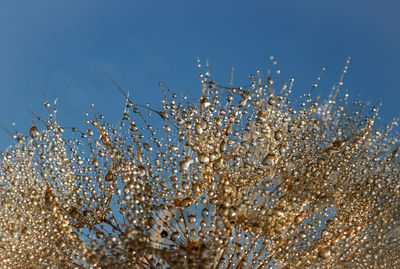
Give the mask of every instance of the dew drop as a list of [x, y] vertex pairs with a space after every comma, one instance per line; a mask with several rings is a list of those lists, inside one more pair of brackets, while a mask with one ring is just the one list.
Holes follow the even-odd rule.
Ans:
[[108, 181], [113, 181], [114, 180], [114, 176], [111, 170], [109, 170], [105, 176], [105, 180]]
[[39, 134], [39, 132], [36, 126], [34, 125], [30, 128], [29, 133], [32, 139], [33, 137], [33, 139], [36, 138]]
[[201, 125], [202, 124], [195, 124], [195, 131], [197, 135], [201, 135], [203, 133], [203, 129]]
[[198, 155], [198, 159], [200, 163], [205, 164], [209, 163], [210, 160], [208, 155], [203, 153], [202, 153]]
[[168, 232], [166, 230], [162, 230], [160, 234], [162, 238], [166, 238], [168, 236]]
[[269, 153], [267, 154], [266, 154], [261, 163], [266, 166], [270, 166], [274, 165], [276, 161], [276, 157], [275, 154]]
[[281, 139], [283, 135], [282, 131], [278, 130], [279, 131], [276, 131], [274, 136], [275, 138], [275, 140], [280, 140]]
[[219, 146], [220, 152], [224, 152], [227, 148], [227, 144], [226, 140], [222, 140], [220, 144], [220, 148]]
[[186, 157], [184, 160], [179, 163], [180, 165], [180, 169], [181, 173], [188, 171], [188, 170], [190, 166], [193, 162], [193, 159], [190, 157]]
[[323, 248], [319, 250], [318, 255], [321, 258], [325, 259], [329, 258], [331, 254], [331, 250], [330, 249], [326, 247], [327, 248]]
[[275, 96], [274, 98], [273, 96], [268, 99], [268, 104], [272, 106], [276, 104], [276, 101]]

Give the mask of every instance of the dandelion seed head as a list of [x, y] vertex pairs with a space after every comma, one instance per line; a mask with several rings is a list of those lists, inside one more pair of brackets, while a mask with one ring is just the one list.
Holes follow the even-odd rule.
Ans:
[[[338, 83], [333, 95], [325, 101], [313, 97], [313, 89], [292, 107], [290, 97], [295, 78], [282, 82], [269, 72], [265, 79], [260, 70], [250, 77], [250, 84], [243, 86], [234, 85], [233, 67], [231, 85], [225, 86], [212, 79], [208, 64], [205, 71], [199, 71], [202, 85], [198, 101], [188, 101], [186, 96], [165, 89], [160, 108], [136, 104], [127, 95], [125, 110], [118, 124], [112, 125], [95, 111], [85, 116], [87, 128], [83, 130], [62, 128], [56, 120], [56, 109], [48, 110], [48, 120], [35, 116], [32, 126], [26, 135], [18, 134], [18, 143], [1, 154], [0, 171], [0, 265], [6, 267], [65, 266], [139, 268], [265, 268], [272, 267], [293, 268], [318, 267], [399, 267], [399, 175], [398, 138], [392, 133], [396, 122], [384, 128], [375, 125], [378, 109], [369, 109], [359, 101], [350, 102], [348, 94], [342, 96], [338, 90], [343, 83], [343, 75]], [[311, 87], [316, 88], [322, 74]], [[277, 61], [272, 56], [273, 65], [277, 67]]]

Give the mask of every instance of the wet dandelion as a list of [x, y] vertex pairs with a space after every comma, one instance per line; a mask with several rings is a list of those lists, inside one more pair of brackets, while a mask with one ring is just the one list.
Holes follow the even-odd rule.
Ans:
[[374, 126], [378, 109], [369, 110], [359, 102], [351, 102], [346, 95], [340, 96], [341, 78], [334, 93], [326, 102], [319, 102], [309, 94], [297, 109], [290, 105], [289, 99], [294, 80], [281, 84], [270, 75], [265, 80], [259, 72], [250, 78], [250, 84], [242, 87], [222, 86], [212, 80], [208, 67], [205, 74], [201, 73], [201, 95], [198, 102], [188, 102], [184, 95], [172, 93], [161, 83], [165, 92], [160, 110], [136, 104], [126, 96], [125, 112], [116, 127], [108, 123], [95, 110], [86, 120], [87, 130], [72, 129], [77, 135], [67, 139], [47, 101], [48, 119], [44, 120], [34, 114], [32, 128], [1, 156], [0, 177], [0, 266], [15, 268], [40, 267], [62, 268], [71, 267], [94, 268], [327, 268], [339, 267], [348, 268], [395, 268], [400, 266], [399, 219], [400, 215], [398, 138], [391, 132], [396, 123], [380, 128]]

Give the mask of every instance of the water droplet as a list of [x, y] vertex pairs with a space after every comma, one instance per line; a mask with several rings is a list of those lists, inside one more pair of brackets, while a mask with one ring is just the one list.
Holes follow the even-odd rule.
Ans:
[[144, 166], [142, 165], [141, 165], [137, 167], [137, 173], [140, 177], [144, 177], [146, 174], [146, 170]]
[[222, 140], [220, 144], [220, 148], [219, 146], [220, 152], [224, 152], [227, 148], [227, 144], [226, 140]]
[[281, 139], [283, 135], [282, 131], [278, 130], [279, 131], [276, 131], [274, 136], [275, 138], [275, 140], [280, 140]]
[[305, 215], [302, 214], [297, 216], [296, 215], [295, 222], [298, 226], [302, 221], [303, 223], [304, 218], [305, 220]]
[[195, 194], [196, 194], [200, 193], [201, 189], [199, 184], [197, 183], [192, 183], [192, 193]]
[[166, 230], [162, 230], [160, 234], [162, 238], [166, 238], [168, 236], [168, 232]]
[[92, 163], [93, 166], [97, 168], [99, 165], [99, 164], [96, 158], [93, 158]]
[[204, 108], [206, 108], [210, 106], [211, 104], [208, 98], [209, 97], [203, 97], [200, 101], [201, 106]]
[[274, 165], [276, 161], [276, 157], [275, 154], [269, 153], [267, 154], [266, 154], [261, 163], [264, 165], [269, 166], [270, 166]]
[[105, 176], [105, 180], [108, 181], [113, 181], [114, 180], [114, 176], [111, 170], [109, 170]]
[[274, 98], [273, 96], [268, 99], [268, 104], [272, 106], [276, 104], [276, 101], [275, 96]]
[[278, 147], [280, 148], [278, 149], [280, 154], [282, 155], [286, 152], [287, 148], [286, 144], [282, 144]]
[[209, 163], [210, 160], [208, 155], [203, 153], [200, 153], [197, 157], [199, 162], [203, 164], [205, 164]]
[[201, 135], [203, 133], [203, 129], [201, 125], [202, 124], [195, 124], [195, 132], [197, 135]]
[[330, 249], [326, 247], [327, 248], [323, 248], [319, 250], [318, 255], [321, 258], [325, 259], [329, 258], [331, 254], [331, 250]]
[[30, 128], [29, 133], [32, 139], [33, 137], [33, 139], [36, 138], [39, 134], [39, 132], [36, 126], [34, 125]]
[[206, 208], [204, 208], [202, 212], [202, 217], [205, 218], [209, 215], [209, 210]]
[[94, 133], [93, 132], [91, 129], [88, 129], [87, 133], [89, 136], [93, 136]]
[[179, 237], [179, 232], [175, 231], [173, 233], [172, 231], [171, 238], [172, 241], [177, 241], [178, 240], [180, 236]]
[[154, 149], [147, 143], [143, 143], [144, 150], [145, 148], [147, 151], [151, 151]]
[[189, 215], [189, 222], [191, 223], [195, 223], [196, 221], [196, 216], [194, 215]]
[[181, 173], [186, 172], [189, 168], [192, 163], [193, 163], [193, 159], [190, 157], [186, 157], [184, 160], [179, 163], [180, 165], [180, 169]]

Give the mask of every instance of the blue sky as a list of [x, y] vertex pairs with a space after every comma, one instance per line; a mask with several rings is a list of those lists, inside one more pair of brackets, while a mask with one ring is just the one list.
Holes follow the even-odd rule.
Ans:
[[[213, 76], [221, 84], [229, 82], [231, 65], [235, 67], [235, 81], [238, 85], [247, 82], [248, 75], [258, 69], [265, 71], [273, 66], [267, 57], [274, 55], [278, 61], [284, 78], [295, 77], [295, 89], [292, 96], [299, 96], [309, 89], [323, 66], [327, 68], [317, 93], [326, 95], [339, 77], [347, 56], [352, 56], [350, 69], [345, 79], [345, 87], [352, 96], [375, 103], [383, 101], [381, 116], [387, 120], [400, 116], [398, 105], [400, 95], [398, 79], [400, 68], [400, 15], [400, 2], [395, 0], [343, 0], [331, 1], [311, 0], [297, 1], [293, 0], [199, 1], [145, 1], [61, 0], [53, 1], [37, 0], [33, 1], [3, 0], [0, 5], [0, 124], [12, 130], [11, 122], [15, 122], [18, 130], [27, 131], [31, 124], [30, 107], [39, 114], [45, 115], [41, 90], [42, 86], [49, 100], [58, 99], [58, 119], [63, 126], [79, 125], [83, 123], [83, 113], [90, 111], [91, 102], [112, 122], [118, 121], [123, 109], [124, 100], [104, 73], [110, 74], [125, 90], [129, 90], [137, 103], [149, 102], [159, 105], [160, 91], [157, 81], [163, 81], [172, 89], [186, 92], [194, 98], [201, 94], [197, 75], [196, 56], [204, 62], [209, 59]], [[7, 133], [0, 129], [0, 150], [4, 150], [13, 141]]]

